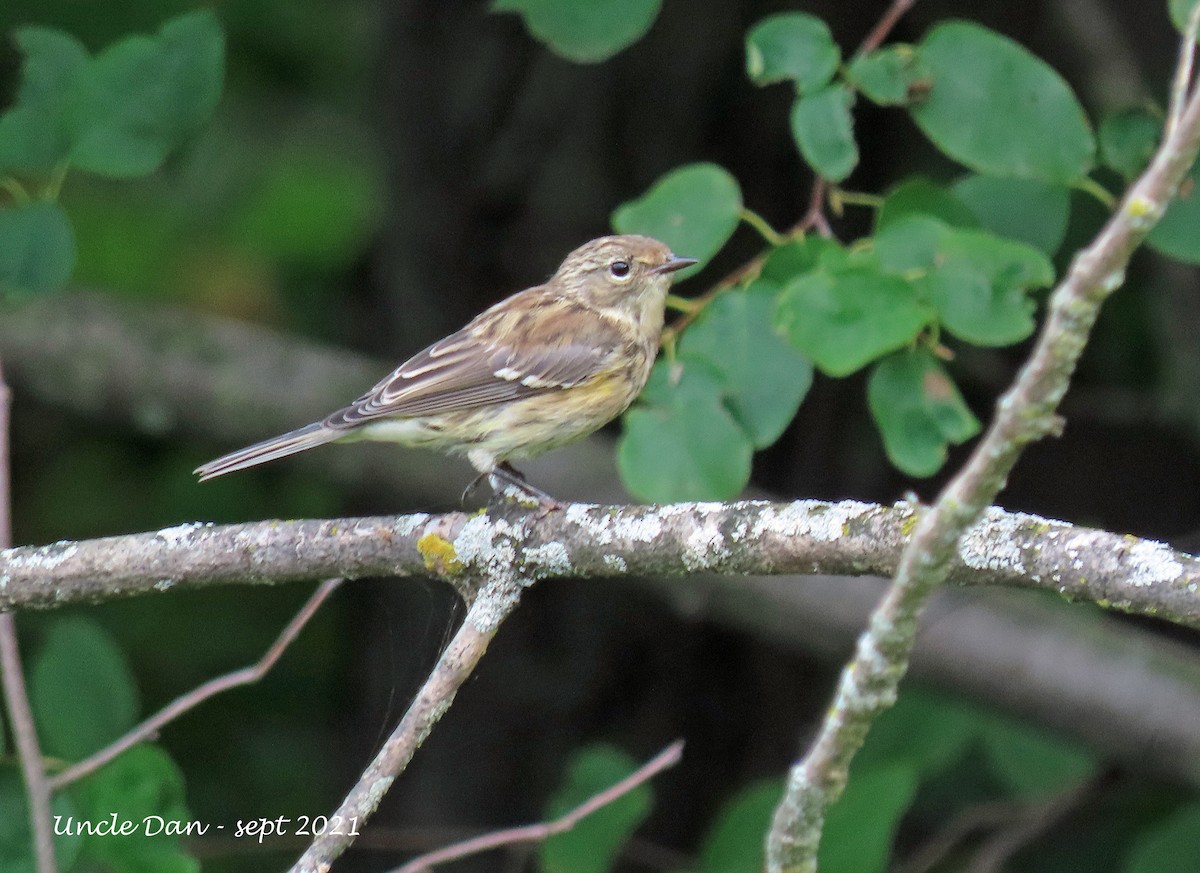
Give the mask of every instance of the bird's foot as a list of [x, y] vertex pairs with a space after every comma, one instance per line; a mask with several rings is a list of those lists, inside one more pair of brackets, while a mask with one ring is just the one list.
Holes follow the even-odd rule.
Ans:
[[522, 474], [505, 461], [495, 467], [487, 476], [497, 498], [515, 502], [527, 507], [540, 509], [543, 514], [562, 508], [562, 504], [546, 492], [529, 483]]

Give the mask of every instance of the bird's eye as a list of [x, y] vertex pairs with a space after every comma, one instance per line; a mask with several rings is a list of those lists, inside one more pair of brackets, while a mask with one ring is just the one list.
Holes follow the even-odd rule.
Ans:
[[613, 261], [609, 268], [611, 274], [614, 278], [621, 279], [626, 278], [630, 273], [631, 267], [628, 261], [622, 260]]

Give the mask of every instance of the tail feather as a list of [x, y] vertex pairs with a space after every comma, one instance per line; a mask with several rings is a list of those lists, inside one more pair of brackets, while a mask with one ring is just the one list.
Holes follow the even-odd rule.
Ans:
[[243, 469], [297, 453], [335, 440], [345, 435], [343, 432], [314, 423], [282, 435], [262, 441], [216, 459], [201, 466], [194, 471], [204, 481], [231, 472]]

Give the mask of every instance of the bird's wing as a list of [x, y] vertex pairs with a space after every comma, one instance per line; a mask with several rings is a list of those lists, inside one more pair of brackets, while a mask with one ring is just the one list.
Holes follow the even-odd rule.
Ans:
[[511, 298], [484, 312], [463, 329], [438, 342], [412, 357], [354, 403], [326, 418], [324, 425], [346, 429], [367, 421], [387, 417], [411, 417], [486, 406], [577, 385], [610, 367], [626, 344], [617, 324], [578, 304], [541, 293], [540, 287]]

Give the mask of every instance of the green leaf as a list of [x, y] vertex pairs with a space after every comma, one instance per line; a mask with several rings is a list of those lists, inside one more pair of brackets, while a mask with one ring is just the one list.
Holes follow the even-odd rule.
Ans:
[[742, 197], [737, 181], [723, 168], [711, 163], [695, 163], [678, 168], [659, 179], [644, 195], [617, 208], [612, 217], [612, 225], [617, 232], [648, 235], [663, 241], [678, 255], [698, 259], [698, 264], [681, 272], [680, 276], [689, 276], [703, 267], [720, 249], [734, 232], [740, 219]]
[[[26, 792], [22, 778], [15, 763], [0, 764], [0, 873], [36, 873], [37, 869], [33, 852], [34, 843], [30, 826]], [[65, 871], [72, 867], [79, 856], [84, 839], [77, 834], [64, 833], [55, 835], [54, 842], [55, 857], [58, 869]], [[56, 794], [51, 801], [51, 811], [54, 816], [77, 817], [78, 813], [74, 804], [65, 794]]]
[[153, 172], [186, 135], [210, 117], [220, 95], [224, 65], [224, 39], [215, 15], [208, 10], [185, 14], [165, 23], [156, 36], [131, 36], [117, 42], [95, 57], [71, 94], [72, 166], [119, 179]]
[[1158, 144], [1162, 132], [1163, 120], [1144, 109], [1136, 108], [1108, 114], [1101, 123], [1098, 135], [1101, 160], [1105, 165], [1118, 172], [1128, 181], [1136, 177], [1148, 164]]
[[803, 239], [790, 241], [773, 249], [769, 254], [759, 275], [761, 279], [783, 286], [798, 276], [820, 267], [836, 271], [851, 265], [851, 256], [847, 249], [835, 240], [815, 235], [806, 235]]
[[875, 769], [858, 768], [848, 782], [842, 796], [828, 811], [820, 843], [818, 868], [823, 873], [878, 873], [886, 868], [897, 825], [911, 804], [918, 785], [917, 772], [909, 764], [897, 763]]
[[81, 617], [63, 618], [52, 625], [32, 664], [29, 695], [45, 753], [73, 761], [79, 760], [115, 739], [135, 724], [138, 711], [137, 694], [133, 677], [123, 654], [105, 630], [93, 620]]
[[765, 18], [748, 31], [746, 38], [746, 68], [750, 79], [759, 86], [791, 80], [800, 93], [816, 91], [830, 82], [840, 62], [840, 51], [824, 21], [814, 16], [802, 13], [782, 13]]
[[920, 57], [911, 45], [891, 45], [871, 53], [855, 57], [845, 72], [847, 80], [873, 102], [880, 105], [905, 105], [911, 101], [913, 93], [927, 83], [929, 74], [920, 61]]
[[628, 490], [637, 498], [649, 502], [669, 502], [687, 500], [721, 500], [736, 496], [749, 480], [752, 442], [722, 403], [721, 383], [717, 375], [696, 360], [672, 365], [661, 359], [655, 366], [640, 403], [626, 414], [617, 453], [618, 467]]
[[[612, 868], [622, 848], [651, 811], [653, 800], [651, 786], [643, 784], [581, 820], [571, 830], [552, 836], [538, 847], [543, 873], [604, 873]], [[605, 745], [592, 745], [574, 754], [565, 779], [547, 804], [546, 819], [555, 819], [620, 781], [637, 769], [637, 762], [621, 750]]]
[[[167, 832], [168, 823], [186, 827], [192, 820], [186, 806], [183, 777], [177, 766], [165, 752], [156, 746], [141, 744], [131, 748], [78, 785], [72, 792], [80, 809], [80, 818], [97, 822], [115, 815], [118, 822], [133, 821], [139, 828], [130, 835], [86, 835], [82, 856], [96, 865], [116, 873], [198, 873], [200, 864], [182, 849], [180, 834]], [[192, 836], [201, 835], [193, 829]]]
[[883, 205], [877, 214], [875, 228], [877, 232], [894, 222], [912, 214], [919, 214], [939, 219], [949, 225], [961, 227], [977, 227], [979, 222], [969, 208], [953, 193], [946, 188], [921, 177], [914, 177], [901, 182], [887, 192]]
[[986, 753], [997, 776], [1003, 780], [1014, 794], [1032, 800], [1058, 793], [1091, 777], [1099, 766], [1097, 757], [1083, 747], [1021, 723], [997, 715], [986, 724], [981, 735]]
[[852, 783], [858, 768], [870, 770], [900, 762], [910, 765], [921, 778], [935, 777], [962, 759], [971, 747], [982, 722], [977, 712], [955, 698], [920, 687], [905, 685], [896, 704], [884, 713], [871, 728], [863, 747], [855, 758], [851, 778]]
[[745, 288], [724, 293], [711, 302], [696, 321], [683, 334], [678, 349], [679, 359], [698, 361], [710, 367], [720, 381], [726, 406], [756, 448], [764, 448], [777, 440], [794, 416], [812, 383], [812, 364], [781, 337], [772, 322], [779, 288], [775, 284], [760, 280]]
[[840, 182], [850, 175], [858, 161], [858, 152], [853, 133], [853, 119], [850, 111], [853, 101], [853, 92], [844, 85], [832, 85], [812, 94], [801, 96], [796, 100], [791, 113], [791, 128], [793, 136], [804, 158], [821, 177], [834, 182]]
[[495, 0], [491, 10], [498, 12], [514, 12], [520, 14], [531, 34], [558, 55], [575, 62], [590, 63], [606, 60], [635, 42], [647, 33], [659, 12], [662, 0], [572, 0], [568, 4], [557, 0]]
[[1031, 288], [1049, 285], [1054, 279], [1053, 267], [1046, 256], [1033, 247], [981, 231], [953, 228], [929, 216], [912, 214], [892, 222], [877, 233], [873, 241], [875, 253], [883, 270], [911, 279], [936, 309], [942, 324], [955, 335], [979, 345], [1007, 345], [1027, 337], [1035, 327], [1032, 317], [1035, 305], [1026, 292]]
[[934, 26], [918, 48], [920, 60], [929, 70], [931, 86], [925, 98], [910, 109], [917, 126], [946, 154], [974, 170], [994, 175], [1038, 178], [1050, 182], [1069, 184], [1083, 178], [1094, 164], [1095, 143], [1087, 118], [1070, 88], [1056, 71], [1018, 44], [994, 32], [968, 22], [950, 21]]
[[1033, 333], [1035, 303], [1027, 294], [1028, 289], [1052, 284], [1054, 276], [1053, 266], [1041, 252], [1025, 244], [1002, 239], [983, 232], [948, 229], [939, 246], [936, 267], [922, 283], [937, 311], [942, 324], [953, 334], [976, 345], [1003, 346], [1020, 341]]
[[1147, 238], [1147, 245], [1162, 253], [1190, 264], [1200, 264], [1200, 195], [1197, 191], [1197, 186], [1200, 181], [1200, 163], [1193, 166], [1175, 199], [1171, 201], [1163, 217], [1152, 229]]
[[887, 456], [898, 469], [912, 476], [929, 476], [936, 472], [946, 460], [948, 445], [961, 443], [978, 433], [980, 425], [965, 404], [957, 388], [936, 358], [926, 349], [919, 348], [896, 353], [880, 362], [868, 380], [868, 405], [882, 436]]
[[932, 270], [949, 229], [945, 223], [928, 215], [917, 213], [910, 213], [897, 220], [891, 221], [877, 232], [873, 240], [873, 246], [880, 265], [887, 272], [902, 276]]
[[1200, 803], [1193, 803], [1181, 807], [1157, 825], [1141, 833], [1126, 858], [1122, 870], [1126, 873], [1195, 873], [1196, 859], [1200, 857]]
[[0, 174], [50, 170], [67, 158], [70, 147], [66, 118], [67, 97], [77, 78], [88, 62], [88, 53], [79, 41], [64, 33], [42, 27], [23, 27], [15, 32], [16, 41], [24, 56], [21, 86], [14, 106], [0, 117]]
[[920, 302], [912, 285], [901, 278], [887, 275], [868, 267], [855, 267], [836, 273], [820, 270], [797, 278], [784, 287], [777, 312], [777, 321], [795, 347], [814, 362], [822, 371], [832, 376], [847, 376], [883, 354], [907, 345], [931, 319], [932, 313]]
[[70, 277], [76, 256], [74, 235], [69, 220], [58, 203], [34, 202], [17, 208], [0, 208], [0, 293], [25, 294], [56, 290], [64, 286]]
[[781, 780], [760, 781], [739, 791], [725, 804], [701, 849], [698, 868], [705, 873], [760, 873], [764, 868], [765, 836], [770, 826], [773, 812], [783, 795], [784, 786]]
[[1068, 188], [1034, 179], [1002, 178], [993, 176], [971, 175], [959, 181], [954, 187], [955, 194], [973, 213], [983, 228], [999, 236], [1026, 243], [1048, 255], [1055, 254], [1065, 238], [1070, 207], [1070, 192]]

